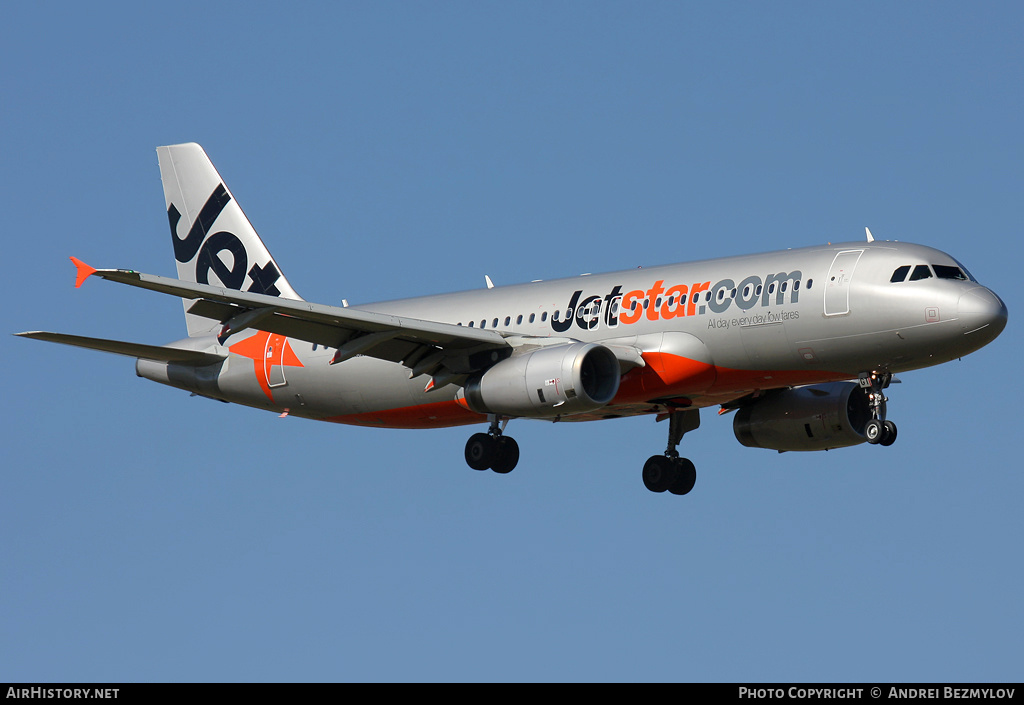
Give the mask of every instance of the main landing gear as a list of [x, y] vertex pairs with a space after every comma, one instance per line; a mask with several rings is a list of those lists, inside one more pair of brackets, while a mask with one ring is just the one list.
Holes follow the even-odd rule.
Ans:
[[643, 481], [648, 490], [659, 493], [666, 491], [676, 495], [685, 495], [691, 491], [696, 481], [696, 469], [693, 463], [685, 458], [680, 458], [676, 448], [685, 433], [699, 427], [699, 409], [689, 409], [688, 410], [674, 411], [669, 415], [669, 436], [667, 449], [663, 455], [655, 455], [648, 459], [644, 466], [642, 474]]
[[882, 392], [892, 381], [892, 375], [888, 373], [864, 373], [859, 378], [859, 383], [861, 387], [867, 390], [871, 418], [867, 423], [864, 430], [864, 434], [868, 443], [889, 446], [895, 442], [897, 435], [897, 428], [894, 422], [885, 419], [887, 399]]
[[518, 463], [519, 457], [519, 448], [517, 443], [513, 438], [502, 435], [503, 423], [499, 428], [499, 417], [493, 414], [488, 416], [490, 426], [487, 433], [478, 433], [471, 436], [466, 445], [465, 452], [466, 463], [472, 468], [481, 471], [491, 469], [498, 474], [506, 474], [512, 471]]

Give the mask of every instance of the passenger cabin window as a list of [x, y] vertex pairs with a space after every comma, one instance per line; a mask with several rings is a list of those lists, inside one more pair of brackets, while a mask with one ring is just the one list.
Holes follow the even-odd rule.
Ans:
[[928, 265], [921, 264], [914, 267], [910, 277], [910, 281], [916, 281], [926, 279], [932, 277], [932, 273]]
[[896, 283], [903, 282], [906, 278], [907, 275], [910, 270], [910, 265], [904, 265], [897, 268], [894, 272], [890, 280], [892, 283]]
[[943, 279], [950, 279], [968, 281], [967, 277], [958, 267], [946, 265], [932, 265], [933, 268], [937, 277]]

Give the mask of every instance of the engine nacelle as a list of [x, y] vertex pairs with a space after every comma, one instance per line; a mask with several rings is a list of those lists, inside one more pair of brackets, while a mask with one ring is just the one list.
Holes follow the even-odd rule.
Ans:
[[783, 451], [801, 451], [824, 450], [855, 445], [865, 442], [864, 429], [871, 416], [866, 390], [854, 382], [838, 382], [829, 384], [805, 386], [775, 393], [738, 410], [734, 419], [734, 433], [738, 441], [745, 446]]
[[477, 412], [503, 415], [550, 418], [593, 411], [610, 402], [618, 391], [620, 376], [620, 366], [614, 353], [604, 346], [590, 343], [572, 343], [541, 348], [505, 359], [483, 373], [468, 380], [464, 388], [464, 398], [470, 409]]

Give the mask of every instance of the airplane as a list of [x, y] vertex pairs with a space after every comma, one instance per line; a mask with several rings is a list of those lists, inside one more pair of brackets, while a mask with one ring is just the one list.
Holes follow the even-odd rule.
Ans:
[[96, 269], [75, 258], [77, 288], [91, 276], [182, 298], [188, 336], [163, 346], [38, 331], [16, 335], [135, 357], [137, 375], [197, 395], [304, 418], [345, 424], [402, 429], [487, 424], [487, 431], [472, 434], [464, 449], [469, 467], [504, 474], [516, 468], [520, 455], [517, 441], [504, 433], [509, 420], [596, 421], [647, 414], [668, 423], [668, 448], [646, 460], [641, 475], [648, 490], [685, 496], [695, 486], [696, 466], [676, 450], [684, 435], [700, 427], [700, 409], [719, 405], [719, 414], [733, 412], [734, 435], [743, 446], [781, 451], [827, 450], [866, 443], [888, 447], [897, 439], [897, 426], [887, 418], [886, 390], [898, 374], [955, 360], [992, 342], [1008, 323], [1006, 304], [950, 255], [923, 245], [875, 240], [867, 228], [865, 240], [496, 287], [488, 276], [480, 290], [342, 307], [307, 302], [294, 290], [203, 149], [191, 143], [157, 148], [177, 273], [177, 279], [120, 269]]

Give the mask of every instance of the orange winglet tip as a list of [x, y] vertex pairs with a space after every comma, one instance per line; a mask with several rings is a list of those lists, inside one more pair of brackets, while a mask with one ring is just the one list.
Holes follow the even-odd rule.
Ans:
[[77, 271], [75, 287], [80, 288], [85, 279], [97, 271], [96, 269], [76, 258], [72, 256], [70, 259], [76, 267]]

